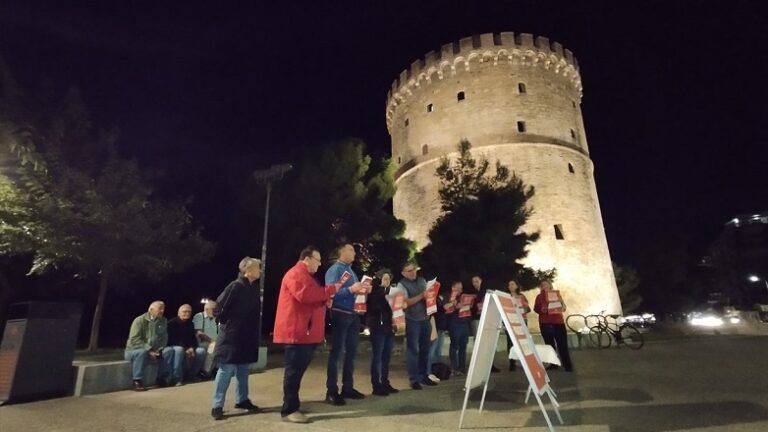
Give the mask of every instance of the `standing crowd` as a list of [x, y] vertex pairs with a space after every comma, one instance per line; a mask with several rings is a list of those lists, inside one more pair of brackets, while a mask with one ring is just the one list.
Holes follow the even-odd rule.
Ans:
[[[354, 370], [362, 317], [370, 332], [371, 354], [370, 375], [373, 395], [385, 396], [399, 392], [391, 385], [389, 373], [395, 333], [404, 330], [406, 337], [406, 362], [410, 389], [417, 390], [440, 383], [439, 376], [466, 374], [466, 354], [469, 335], [476, 331], [486, 292], [479, 275], [473, 277], [471, 286], [466, 288], [460, 280], [444, 286], [430, 284], [417, 274], [419, 268], [412, 261], [402, 265], [400, 281], [395, 285], [393, 272], [385, 268], [378, 270], [373, 278], [359, 279], [352, 268], [356, 253], [353, 244], [345, 243], [336, 250], [338, 259], [327, 269], [322, 286], [315, 276], [322, 263], [321, 252], [310, 245], [300, 252], [297, 263], [285, 273], [281, 282], [272, 342], [284, 345], [283, 404], [281, 410], [283, 421], [306, 424], [309, 419], [300, 411], [299, 387], [317, 346], [328, 338], [330, 345], [326, 384], [326, 402], [335, 406], [345, 405], [348, 399], [362, 399], [366, 396], [354, 386]], [[136, 391], [145, 391], [146, 366], [152, 362], [158, 364], [157, 385], [161, 387], [214, 377], [211, 416], [217, 420], [223, 419], [225, 397], [232, 377], [236, 379], [235, 408], [255, 412], [260, 409], [249, 400], [248, 378], [249, 365], [258, 361], [261, 330], [261, 299], [258, 281], [261, 276], [261, 261], [247, 256], [238, 265], [239, 274], [214, 301], [208, 301], [202, 312], [192, 316], [192, 307], [187, 304], [180, 306], [177, 317], [170, 320], [163, 318], [165, 306], [161, 301], [152, 302], [147, 313], [133, 319], [124, 356], [132, 365], [133, 386]], [[557, 349], [565, 371], [572, 371], [563, 318], [564, 302], [556, 309], [550, 308], [547, 299], [553, 285], [545, 280], [534, 303], [544, 340]], [[519, 302], [525, 317], [531, 309], [517, 282], [510, 279], [506, 288]], [[440, 363], [445, 333], [450, 337], [449, 366]], [[404, 299], [403, 311], [393, 307], [393, 298]], [[326, 317], [332, 331], [326, 335]], [[515, 370], [515, 362], [510, 360], [508, 369]], [[399, 311], [405, 320], [394, 318]]]

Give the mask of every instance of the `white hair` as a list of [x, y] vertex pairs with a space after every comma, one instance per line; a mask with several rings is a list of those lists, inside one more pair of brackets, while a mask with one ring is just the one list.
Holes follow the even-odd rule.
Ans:
[[240, 272], [245, 273], [247, 269], [257, 266], [261, 269], [261, 260], [247, 256], [241, 260], [238, 267]]

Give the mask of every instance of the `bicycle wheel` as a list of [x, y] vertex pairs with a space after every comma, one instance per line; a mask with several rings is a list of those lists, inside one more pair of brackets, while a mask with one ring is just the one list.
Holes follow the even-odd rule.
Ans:
[[644, 339], [642, 334], [638, 329], [631, 325], [622, 325], [619, 330], [619, 341], [623, 343], [633, 350], [637, 350], [643, 347], [644, 343]]
[[577, 334], [582, 334], [589, 330], [586, 325], [586, 321], [584, 316], [579, 314], [572, 314], [567, 317], [566, 322], [567, 327], [573, 332]]
[[585, 322], [586, 326], [590, 329], [595, 326], [599, 326], [602, 322], [601, 317], [600, 315], [593, 314], [591, 315], [586, 315], [585, 318]]
[[592, 346], [598, 348], [606, 348], [610, 347], [611, 343], [611, 337], [604, 329], [599, 326], [593, 326], [590, 330], [589, 335], [589, 339]]

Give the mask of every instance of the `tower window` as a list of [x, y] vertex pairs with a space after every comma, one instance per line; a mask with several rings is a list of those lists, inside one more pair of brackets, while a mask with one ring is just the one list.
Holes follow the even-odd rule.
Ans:
[[574, 130], [575, 129], [570, 129], [570, 133], [571, 137], [575, 139], [576, 138], [576, 134]]
[[576, 108], [576, 102], [574, 101], [572, 101], [572, 107], [575, 108]]
[[424, 144], [422, 147], [422, 155], [427, 155], [429, 150], [427, 144]]
[[561, 224], [555, 224], [554, 227], [555, 236], [557, 240], [564, 240], [564, 235], [563, 231], [562, 226]]
[[457, 93], [457, 101], [461, 101], [465, 100], [465, 92], [463, 91]]
[[401, 156], [398, 156], [397, 159], [397, 163], [400, 164], [401, 164]]
[[521, 83], [523, 82], [519, 83], [518, 84], [518, 89], [521, 94], [527, 93], [527, 91], [525, 83]]
[[427, 107], [427, 112], [433, 112], [434, 110], [434, 108], [433, 104], [428, 104]]
[[575, 173], [575, 171], [573, 165], [570, 163], [568, 163], [568, 169], [570, 173]]
[[404, 122], [405, 127], [409, 126], [409, 119], [406, 118]]
[[518, 132], [525, 132], [526, 130], [526, 125], [524, 121], [518, 121], [517, 124], [517, 128]]
[[501, 35], [498, 33], [493, 33], [493, 42], [495, 46], [503, 45], [502, 44]]

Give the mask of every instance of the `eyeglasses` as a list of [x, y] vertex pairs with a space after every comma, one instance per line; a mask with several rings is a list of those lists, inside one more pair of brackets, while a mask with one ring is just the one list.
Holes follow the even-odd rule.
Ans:
[[408, 273], [417, 271], [417, 269], [416, 268], [412, 268], [410, 269], [406, 269], [402, 271]]
[[314, 256], [312, 256], [310, 257], [318, 262], [318, 264], [321, 264], [322, 262], [321, 258], [318, 258]]

